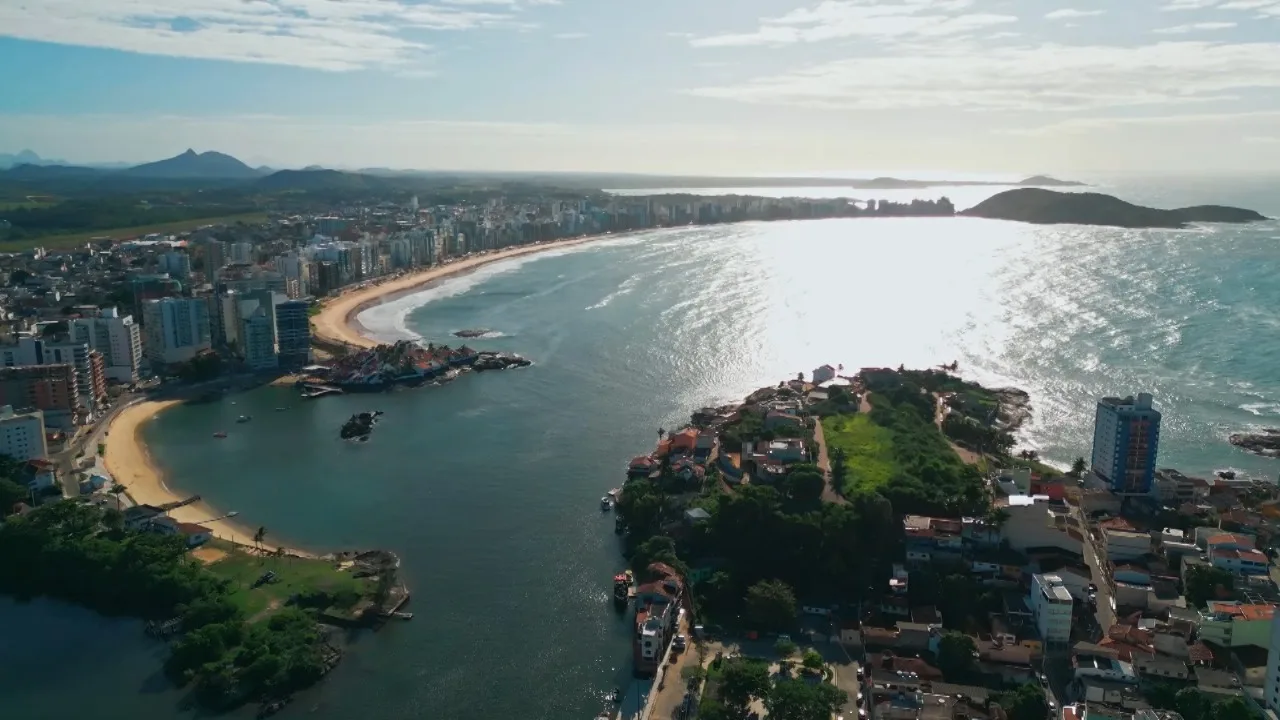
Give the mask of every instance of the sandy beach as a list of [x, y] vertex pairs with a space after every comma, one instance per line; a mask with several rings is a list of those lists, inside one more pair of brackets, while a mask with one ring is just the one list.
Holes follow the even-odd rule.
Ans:
[[[126, 487], [126, 492], [136, 503], [157, 506], [186, 499], [190, 493], [175, 492], [166, 485], [162, 475], [151, 459], [139, 435], [140, 428], [159, 414], [181, 402], [177, 400], [146, 401], [127, 407], [112, 420], [106, 440], [105, 465], [115, 480]], [[225, 514], [202, 501], [169, 512], [176, 521], [198, 523], [208, 527], [216, 538], [251, 547], [257, 525], [251, 528], [232, 519], [211, 520]], [[262, 546], [270, 550], [279, 547], [269, 533]], [[310, 557], [314, 555], [286, 546], [286, 552], [299, 556]]]
[[413, 291], [433, 282], [473, 270], [493, 262], [549, 250], [566, 248], [619, 235], [600, 235], [527, 246], [522, 246], [470, 257], [449, 264], [424, 269], [387, 281], [352, 290], [325, 302], [319, 315], [312, 318], [313, 334], [319, 339], [361, 347], [371, 347], [378, 344], [360, 333], [354, 316], [365, 309]]

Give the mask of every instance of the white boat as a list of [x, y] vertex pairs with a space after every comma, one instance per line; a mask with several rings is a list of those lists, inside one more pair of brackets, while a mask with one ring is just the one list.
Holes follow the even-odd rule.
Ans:
[[608, 495], [601, 497], [601, 511], [609, 511], [612, 507], [612, 498]]

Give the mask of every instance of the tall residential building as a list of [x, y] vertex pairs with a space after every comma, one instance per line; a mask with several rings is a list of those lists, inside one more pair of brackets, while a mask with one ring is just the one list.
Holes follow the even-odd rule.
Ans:
[[242, 319], [241, 329], [242, 351], [245, 362], [252, 370], [271, 370], [279, 367], [279, 357], [276, 347], [276, 336], [273, 310], [268, 306], [258, 305]]
[[229, 264], [252, 264], [255, 260], [254, 244], [247, 242], [235, 242], [230, 243], [226, 246], [228, 251], [227, 256]]
[[1107, 483], [1113, 492], [1121, 494], [1148, 494], [1153, 487], [1156, 465], [1161, 417], [1161, 413], [1153, 408], [1151, 394], [1139, 393], [1136, 398], [1129, 396], [1124, 398], [1108, 397], [1099, 399], [1096, 412], [1092, 458], [1092, 471]]
[[6, 367], [18, 367], [52, 365], [72, 365], [75, 375], [76, 389], [80, 405], [91, 414], [95, 412], [106, 398], [105, 367], [101, 354], [90, 349], [88, 343], [74, 340], [65, 336], [48, 338], [25, 335], [18, 338], [17, 344], [0, 347], [0, 364]]
[[83, 416], [84, 410], [79, 399], [75, 369], [71, 364], [58, 364], [0, 368], [0, 404], [25, 409], [31, 408], [43, 411], [46, 425], [57, 428], [69, 428]]
[[205, 238], [198, 243], [203, 252], [204, 260], [204, 272], [206, 279], [211, 282], [216, 280], [221, 270], [228, 263], [226, 248], [222, 242], [212, 238]]
[[1265, 691], [1264, 702], [1267, 709], [1276, 712], [1280, 712], [1280, 613], [1274, 613], [1270, 627], [1270, 641], [1266, 674], [1265, 679]]
[[159, 267], [161, 271], [181, 280], [185, 280], [190, 276], [191, 270], [191, 260], [189, 255], [185, 252], [175, 251], [164, 252], [159, 258]]
[[208, 302], [203, 298], [167, 298], [159, 300], [152, 300], [146, 303], [143, 314], [145, 337], [144, 345], [145, 355], [154, 367], [186, 362], [201, 352], [211, 348], [211, 331]]
[[276, 334], [280, 367], [299, 368], [309, 363], [310, 359], [311, 333], [309, 315], [309, 305], [306, 301], [293, 300], [279, 303], [275, 306]]
[[39, 410], [23, 413], [15, 413], [13, 406], [0, 406], [0, 453], [21, 462], [48, 456], [43, 415]]
[[93, 316], [69, 320], [70, 335], [75, 341], [87, 343], [90, 348], [104, 354], [106, 378], [121, 383], [135, 383], [138, 379], [143, 355], [141, 329], [131, 315], [121, 315], [118, 309], [113, 307], [100, 309]]
[[307, 273], [307, 260], [296, 252], [291, 252], [276, 258], [276, 267], [286, 280], [285, 291], [288, 296], [293, 299], [306, 296], [309, 292]]
[[1060, 576], [1036, 574], [1032, 578], [1032, 586], [1030, 600], [1033, 613], [1041, 639], [1048, 644], [1069, 644], [1071, 632], [1073, 599]]

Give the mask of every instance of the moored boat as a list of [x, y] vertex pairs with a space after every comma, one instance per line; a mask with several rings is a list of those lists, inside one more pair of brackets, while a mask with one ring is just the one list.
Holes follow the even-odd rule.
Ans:
[[241, 424], [246, 423], [252, 420], [252, 417], [249, 415], [241, 415], [237, 417], [236, 422]]
[[612, 498], [608, 495], [606, 495], [601, 498], [601, 511], [607, 511], [611, 510], [612, 506]]
[[227, 438], [227, 433], [224, 431], [218, 431], [212, 434], [214, 438], [223, 439]]
[[625, 605], [629, 598], [631, 583], [627, 574], [620, 573], [614, 576], [613, 598], [615, 603], [620, 606]]

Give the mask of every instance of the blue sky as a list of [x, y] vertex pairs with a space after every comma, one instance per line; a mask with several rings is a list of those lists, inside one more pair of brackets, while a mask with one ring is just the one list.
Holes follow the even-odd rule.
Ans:
[[24, 148], [77, 162], [156, 159], [190, 148], [228, 151], [256, 164], [701, 173], [827, 172], [865, 168], [970, 172], [1072, 171], [1273, 172], [1280, 164], [1280, 0], [287, 0], [0, 0], [0, 67], [7, 68], [0, 100], [0, 153]]

